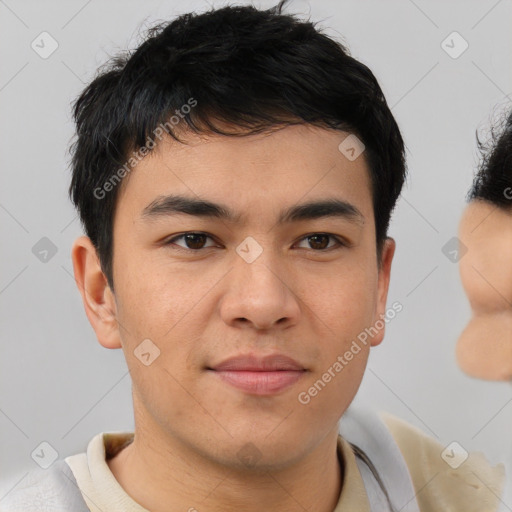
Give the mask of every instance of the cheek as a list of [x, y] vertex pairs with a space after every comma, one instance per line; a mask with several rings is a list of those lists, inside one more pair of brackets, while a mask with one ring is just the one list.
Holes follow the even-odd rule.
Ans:
[[[193, 315], [195, 306], [205, 292], [201, 287], [190, 287], [190, 279], [184, 279], [182, 274], [174, 271], [165, 273], [145, 266], [136, 272], [127, 267], [120, 275], [118, 318], [120, 323], [124, 354], [131, 374], [135, 400], [149, 410], [150, 414], [160, 422], [167, 425], [171, 411], [173, 421], [178, 421], [190, 408], [190, 395], [184, 390], [193, 388], [192, 384], [197, 377], [198, 367], [192, 365], [188, 358], [197, 338], [194, 328], [201, 329], [201, 325]], [[168, 408], [171, 401], [174, 405], [172, 411]]]
[[463, 286], [472, 308], [475, 313], [498, 310], [507, 308], [507, 303], [512, 302], [512, 240], [496, 237], [490, 237], [485, 239], [471, 241], [468, 245], [468, 252], [460, 259], [460, 275]]
[[319, 422], [318, 428], [323, 427], [325, 423], [335, 423], [350, 404], [355, 396], [362, 381], [368, 358], [369, 347], [360, 343], [354, 345], [350, 343], [331, 352], [327, 357], [323, 357], [323, 362], [316, 367], [314, 372], [298, 391], [297, 400], [301, 411], [308, 416], [308, 423]]
[[307, 278], [304, 283], [304, 287], [300, 291], [304, 301], [335, 335], [341, 334], [341, 340], [356, 333], [369, 325], [372, 321], [376, 303], [377, 290], [375, 272], [370, 266], [347, 265], [345, 268], [331, 269], [328, 275], [321, 279]]
[[[310, 293], [305, 300], [309, 310], [313, 312], [312, 319], [315, 339], [312, 345], [318, 346], [318, 357], [311, 380], [329, 381], [329, 389], [340, 396], [348, 396], [357, 390], [367, 362], [369, 351], [376, 299], [376, 289], [370, 269], [357, 268], [344, 275], [340, 273], [314, 288], [314, 293]], [[326, 392], [325, 399], [331, 393]]]
[[[200, 364], [202, 364], [200, 347], [201, 337], [212, 311], [206, 312], [208, 292], [220, 280], [218, 275], [206, 275], [170, 265], [168, 261], [159, 260], [150, 264], [127, 264], [120, 269], [117, 289], [118, 299], [118, 317], [125, 356], [130, 369], [137, 373], [134, 377], [146, 397], [159, 390], [151, 387], [157, 382], [161, 383], [161, 388], [166, 390], [166, 395], [181, 396], [178, 382], [189, 383], [197, 378]], [[137, 357], [140, 352], [141, 342], [150, 339], [149, 349], [159, 356], [146, 368]]]
[[187, 322], [187, 315], [200, 302], [201, 298], [214, 283], [205, 278], [194, 282], [190, 271], [186, 272], [175, 266], [170, 266], [166, 260], [152, 260], [148, 257], [138, 261], [127, 261], [118, 272], [118, 283], [116, 283], [116, 293], [122, 298], [119, 302], [118, 313], [121, 322], [125, 322], [130, 328], [130, 332], [134, 332], [141, 336], [158, 339], [165, 339], [181, 328], [183, 321]]

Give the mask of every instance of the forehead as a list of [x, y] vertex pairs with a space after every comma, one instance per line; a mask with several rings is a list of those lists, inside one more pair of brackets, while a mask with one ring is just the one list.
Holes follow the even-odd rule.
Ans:
[[370, 176], [364, 153], [354, 159], [349, 159], [340, 147], [344, 148], [348, 133], [337, 130], [325, 129], [303, 125], [294, 125], [261, 134], [239, 136], [203, 135], [192, 134], [180, 135], [185, 145], [167, 136], [136, 166], [123, 182], [118, 199], [118, 210], [134, 219], [141, 216], [150, 204], [164, 195], [179, 195], [204, 199], [224, 205], [230, 205], [230, 210], [237, 215], [238, 221], [246, 221], [248, 216], [266, 214], [270, 211], [282, 212], [282, 206], [308, 202], [318, 198], [335, 197], [353, 205], [366, 217], [371, 217], [373, 212]]
[[493, 240], [512, 251], [512, 209], [505, 209], [486, 200], [478, 199], [470, 202], [466, 207], [461, 218], [459, 230], [460, 235], [464, 242], [477, 246], [482, 247], [491, 240]]

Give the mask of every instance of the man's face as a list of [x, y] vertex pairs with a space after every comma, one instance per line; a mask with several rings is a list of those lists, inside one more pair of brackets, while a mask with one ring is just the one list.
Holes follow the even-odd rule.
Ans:
[[[202, 138], [188, 134], [186, 146], [167, 138], [134, 169], [120, 194], [114, 220], [114, 246], [113, 269], [119, 337], [132, 377], [136, 428], [147, 441], [168, 439], [216, 462], [237, 467], [250, 461], [263, 465], [286, 464], [311, 451], [323, 440], [337, 434], [337, 422], [356, 394], [366, 365], [370, 345], [381, 342], [384, 330], [371, 339], [337, 372], [333, 366], [363, 331], [384, 315], [394, 241], [388, 238], [384, 251], [384, 269], [378, 273], [370, 179], [363, 155], [351, 162], [337, 149], [347, 133], [295, 125], [266, 135]], [[171, 195], [221, 204], [240, 218], [234, 219], [173, 213], [154, 204]], [[280, 222], [281, 213], [300, 204], [334, 199], [349, 203], [362, 214], [322, 216]], [[269, 369], [262, 360], [278, 354], [295, 360], [296, 368], [277, 358]], [[251, 361], [223, 365], [228, 359], [239, 356], [253, 357]], [[198, 233], [190, 237], [175, 238], [186, 232]], [[316, 394], [309, 389], [320, 379]], [[331, 368], [331, 378], [321, 377]]]
[[460, 259], [459, 267], [462, 283], [472, 309], [472, 318], [460, 336], [457, 345], [457, 359], [462, 369], [471, 376], [491, 380], [512, 380], [512, 212], [498, 207], [487, 201], [475, 200], [467, 206], [460, 221], [459, 238], [467, 250]]

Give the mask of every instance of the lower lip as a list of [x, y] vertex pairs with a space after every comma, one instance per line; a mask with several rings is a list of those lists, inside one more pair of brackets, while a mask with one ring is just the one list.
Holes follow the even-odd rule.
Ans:
[[291, 386], [299, 380], [306, 371], [282, 370], [284, 371], [214, 371], [221, 379], [235, 387], [249, 393], [257, 395], [271, 395], [283, 390]]

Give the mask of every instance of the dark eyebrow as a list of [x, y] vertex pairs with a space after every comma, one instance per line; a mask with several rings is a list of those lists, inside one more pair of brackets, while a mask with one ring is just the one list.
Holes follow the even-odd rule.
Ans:
[[[141, 215], [143, 219], [151, 219], [179, 214], [183, 214], [200, 217], [223, 219], [230, 222], [237, 223], [241, 219], [241, 215], [234, 212], [226, 206], [205, 200], [176, 195], [160, 196], [145, 207]], [[357, 207], [343, 200], [336, 198], [318, 200], [292, 206], [281, 212], [277, 223], [281, 224], [330, 217], [344, 218], [355, 223], [364, 224], [365, 218]]]

